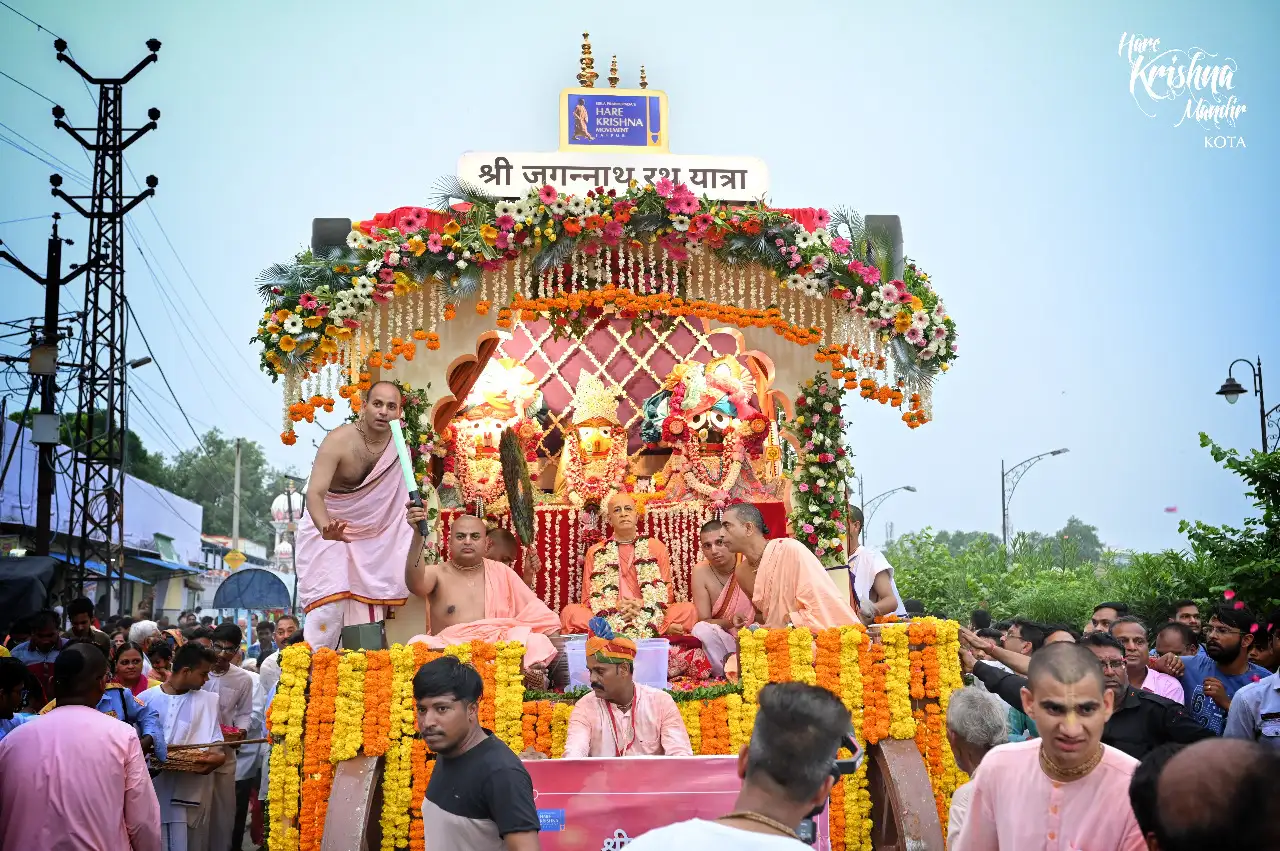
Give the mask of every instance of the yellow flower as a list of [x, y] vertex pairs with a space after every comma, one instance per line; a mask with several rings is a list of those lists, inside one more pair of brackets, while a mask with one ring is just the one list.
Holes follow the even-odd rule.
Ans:
[[323, 323], [323, 319], [318, 316], [311, 316], [303, 320], [304, 326], [308, 328], [317, 328]]
[[454, 236], [460, 232], [460, 226], [456, 220], [450, 220], [442, 229], [443, 233], [449, 236]]
[[485, 243], [489, 245], [495, 245], [498, 235], [498, 230], [489, 224], [481, 225], [480, 234]]
[[297, 342], [291, 335], [283, 335], [280, 339], [278, 345], [281, 350], [285, 352], [292, 352], [297, 346]]
[[415, 236], [410, 238], [407, 242], [410, 251], [416, 256], [421, 256], [426, 250], [426, 245], [424, 241], [418, 237]]
[[916, 296], [912, 294], [911, 299], [911, 308], [913, 312], [922, 310], [924, 306], [922, 301]]

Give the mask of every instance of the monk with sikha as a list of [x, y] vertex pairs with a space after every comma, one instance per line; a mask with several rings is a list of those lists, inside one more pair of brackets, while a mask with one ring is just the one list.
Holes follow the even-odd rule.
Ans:
[[660, 540], [638, 534], [638, 514], [635, 502], [630, 493], [620, 492], [612, 495], [605, 503], [606, 515], [612, 534], [610, 538], [594, 545], [587, 551], [584, 561], [581, 602], [567, 604], [561, 614], [562, 630], [569, 634], [587, 634], [589, 622], [596, 616], [604, 618], [615, 634], [642, 638], [668, 635], [688, 635], [697, 621], [697, 611], [692, 603], [676, 601], [668, 550]]
[[428, 613], [427, 633], [410, 639], [438, 649], [474, 640], [492, 643], [500, 641], [520, 641], [525, 647], [524, 667], [528, 683], [537, 688], [545, 687], [546, 670], [558, 653], [549, 636], [557, 634], [560, 621], [509, 566], [485, 557], [488, 530], [482, 518], [463, 514], [453, 519], [448, 536], [448, 561], [428, 564], [422, 557], [424, 543], [417, 524], [426, 519], [425, 509], [409, 504], [406, 519], [413, 532], [404, 578], [410, 592], [426, 600]]
[[692, 635], [701, 641], [710, 661], [713, 675], [718, 678], [723, 677], [725, 661], [737, 651], [737, 631], [755, 621], [755, 612], [750, 598], [742, 589], [737, 578], [735, 568], [741, 557], [730, 550], [725, 540], [723, 523], [712, 519], [700, 528], [700, 546], [702, 558], [694, 567], [692, 573], [692, 594], [699, 619], [692, 629]]

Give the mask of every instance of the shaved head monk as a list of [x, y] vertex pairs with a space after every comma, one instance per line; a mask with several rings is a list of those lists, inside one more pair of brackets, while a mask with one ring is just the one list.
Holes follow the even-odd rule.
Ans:
[[485, 557], [488, 530], [482, 518], [465, 514], [457, 516], [450, 525], [448, 537], [448, 561], [428, 564], [422, 557], [423, 542], [416, 525], [426, 518], [425, 510], [409, 503], [406, 519], [412, 538], [403, 576], [409, 591], [427, 601], [428, 618], [427, 633], [410, 639], [437, 649], [472, 640], [488, 642], [519, 641], [525, 645], [524, 667], [528, 683], [535, 688], [545, 687], [547, 667], [558, 654], [549, 637], [558, 633], [559, 620], [508, 565]]
[[405, 604], [408, 595], [399, 566], [408, 552], [411, 534], [401, 521], [398, 507], [408, 501], [408, 491], [401, 473], [389, 423], [401, 416], [401, 392], [396, 384], [382, 380], [371, 386], [356, 422], [339, 426], [326, 436], [319, 449], [306, 490], [306, 512], [297, 530], [297, 593], [307, 615], [304, 630], [306, 640], [313, 648], [338, 646], [343, 626], [386, 620], [387, 608]]
[[1113, 693], [1107, 687], [1102, 666], [1091, 651], [1074, 643], [1060, 642], [1044, 647], [1032, 655], [1022, 696], [1024, 711], [1036, 722], [1041, 738], [1003, 745], [986, 754], [974, 779], [969, 812], [953, 847], [958, 851], [991, 851], [1030, 848], [1085, 848], [1091, 851], [1139, 851], [1147, 846], [1128, 801], [1128, 788], [1139, 761], [1102, 743], [1103, 729], [1113, 710]]
[[760, 623], [770, 629], [791, 626], [822, 629], [858, 623], [859, 619], [842, 596], [814, 554], [803, 544], [790, 538], [766, 539], [767, 530], [761, 512], [753, 505], [741, 503], [726, 508], [722, 518], [723, 533], [727, 549], [739, 555], [735, 574], [739, 587], [751, 601]]
[[[602, 616], [616, 635], [640, 638], [689, 634], [697, 620], [697, 610], [691, 602], [676, 602], [668, 549], [660, 540], [638, 534], [639, 517], [634, 498], [627, 492], [615, 492], [604, 504], [612, 537], [592, 546], [585, 555], [581, 602], [566, 604], [561, 614], [562, 627], [565, 633], [585, 634], [592, 616]], [[653, 601], [645, 604], [646, 589], [655, 589], [647, 595]]]
[[710, 661], [713, 675], [718, 678], [724, 676], [724, 663], [737, 649], [737, 631], [755, 620], [755, 612], [751, 600], [738, 584], [735, 565], [743, 557], [729, 549], [725, 539], [723, 522], [713, 520], [703, 524], [700, 530], [700, 551], [703, 558], [694, 567], [692, 573], [692, 594], [699, 618], [691, 633], [702, 642]]

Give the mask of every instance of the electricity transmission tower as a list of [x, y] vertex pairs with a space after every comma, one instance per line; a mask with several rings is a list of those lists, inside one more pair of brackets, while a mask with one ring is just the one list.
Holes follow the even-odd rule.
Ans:
[[[87, 84], [98, 87], [96, 128], [74, 127], [65, 121], [66, 111], [56, 104], [52, 110], [55, 126], [72, 136], [94, 158], [91, 195], [74, 197], [61, 190], [61, 175], [51, 176], [52, 192], [89, 220], [89, 253], [98, 259], [86, 277], [79, 386], [78, 429], [74, 430], [77, 455], [74, 465], [68, 527], [69, 540], [79, 540], [74, 583], [79, 595], [92, 561], [104, 566], [108, 589], [108, 607], [123, 609], [124, 545], [124, 450], [127, 431], [125, 386], [126, 305], [124, 287], [125, 215], [153, 193], [158, 181], [153, 175], [146, 178], [147, 190], [126, 199], [123, 185], [124, 151], [156, 126], [161, 113], [155, 108], [148, 110], [149, 123], [131, 130], [123, 126], [123, 87], [156, 59], [161, 43], [153, 38], [146, 43], [151, 53], [121, 78], [97, 78], [87, 73], [68, 54], [65, 40], [56, 39], [57, 60], [70, 66]], [[91, 129], [95, 133], [92, 142], [81, 134]]]

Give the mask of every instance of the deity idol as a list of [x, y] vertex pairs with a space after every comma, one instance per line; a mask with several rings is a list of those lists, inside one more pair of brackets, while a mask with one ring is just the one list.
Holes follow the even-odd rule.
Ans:
[[776, 442], [776, 427], [771, 418], [757, 408], [758, 396], [755, 378], [731, 355], [717, 357], [704, 366], [695, 362], [680, 363], [664, 381], [663, 390], [645, 403], [644, 437], [648, 443], [665, 443], [674, 450], [667, 468], [666, 502], [693, 500], [722, 506], [732, 501], [760, 501], [777, 499], [774, 489], [762, 483], [757, 467], [763, 468], [767, 443]]
[[443, 436], [447, 452], [441, 491], [442, 505], [494, 512], [505, 509], [506, 494], [499, 452], [501, 435], [508, 428], [514, 429], [530, 452], [543, 432], [538, 419], [544, 404], [532, 372], [511, 358], [489, 361], [468, 396], [462, 410], [449, 425]]
[[571, 426], [566, 431], [557, 478], [556, 493], [573, 506], [580, 508], [588, 505], [599, 506], [610, 492], [621, 488], [628, 469], [627, 433], [618, 416], [618, 388], [608, 388], [598, 376], [583, 372], [575, 390]]

